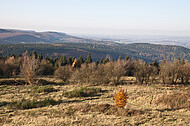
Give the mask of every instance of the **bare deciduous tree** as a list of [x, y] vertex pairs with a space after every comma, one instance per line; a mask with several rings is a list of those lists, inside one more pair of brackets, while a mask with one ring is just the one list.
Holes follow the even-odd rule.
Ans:
[[34, 55], [30, 56], [28, 56], [27, 52], [23, 54], [22, 58], [21, 67], [20, 65], [21, 74], [31, 86], [33, 83], [34, 85], [36, 77], [39, 71], [39, 61]]

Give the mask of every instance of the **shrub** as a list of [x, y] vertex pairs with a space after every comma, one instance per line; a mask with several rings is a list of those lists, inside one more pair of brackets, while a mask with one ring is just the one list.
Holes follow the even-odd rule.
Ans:
[[8, 76], [7, 77], [18, 75], [20, 71], [19, 66], [20, 68], [20, 58], [18, 59], [13, 58], [15, 57], [11, 57], [4, 62], [3, 61], [1, 62], [0, 63], [2, 65], [0, 69], [2, 69], [0, 71], [2, 71], [4, 76]]
[[164, 84], [169, 83], [170, 84], [174, 84], [176, 79], [177, 79], [177, 66], [174, 66], [176, 65], [170, 62], [164, 61], [166, 62], [163, 62], [160, 66], [160, 71], [159, 76], [162, 81]]
[[87, 88], [89, 87], [80, 87], [79, 89], [75, 89], [71, 91], [67, 92], [66, 92], [62, 95], [69, 98], [76, 97], [88, 97], [93, 96], [98, 93], [101, 92], [101, 88], [97, 88], [91, 87]]
[[40, 67], [41, 69], [39, 73], [42, 75], [53, 75], [54, 71], [54, 66], [53, 65], [50, 61], [43, 59], [40, 63]]
[[134, 73], [134, 75], [136, 78], [137, 83], [142, 84], [143, 84], [144, 81], [146, 84], [149, 82], [150, 76], [152, 76], [158, 72], [156, 71], [155, 73], [154, 67], [150, 65], [147, 65], [147, 63], [141, 60], [135, 60], [137, 61], [133, 61]]
[[8, 103], [7, 108], [16, 109], [28, 109], [42, 107], [51, 105], [55, 105], [57, 102], [51, 98], [46, 98], [42, 101], [41, 101], [31, 100], [33, 101], [23, 99], [20, 101]]
[[33, 93], [38, 92], [36, 93], [47, 92], [47, 93], [55, 91], [53, 87], [51, 86], [34, 86], [32, 90]]
[[125, 61], [121, 60], [116, 61], [118, 62], [111, 61], [105, 64], [99, 64], [97, 67], [96, 63], [84, 64], [81, 65], [81, 68], [77, 69], [73, 74], [72, 76], [72, 80], [77, 81], [80, 83], [87, 83], [98, 84], [96, 83], [103, 84], [107, 84], [111, 82], [115, 83], [115, 84], [119, 83], [121, 76], [123, 76], [125, 73], [124, 64], [125, 66]]
[[112, 75], [113, 79], [114, 84], [118, 84], [120, 80], [120, 79], [124, 74], [125, 76], [126, 70], [126, 61], [122, 60], [118, 60], [118, 61], [113, 63], [113, 67], [114, 65], [112, 73], [111, 77]]
[[178, 68], [179, 72], [179, 76], [181, 80], [181, 83], [185, 83], [188, 84], [190, 79], [190, 63], [186, 63], [182, 65]]
[[0, 78], [4, 75], [3, 70], [4, 66], [4, 62], [0, 60]]
[[95, 74], [97, 67], [95, 63], [90, 63], [88, 64], [82, 64], [81, 67], [75, 70], [72, 75], [72, 80], [77, 82], [80, 83], [93, 83], [93, 81], [95, 78], [96, 72]]
[[52, 83], [52, 82], [47, 81], [43, 79], [39, 79], [35, 82], [39, 85], [46, 85]]
[[0, 102], [0, 107], [7, 105], [7, 102], [3, 101], [4, 102]]
[[180, 82], [181, 80], [181, 83], [188, 83], [188, 82], [190, 78], [190, 64], [187, 62], [181, 62], [180, 60], [178, 61], [172, 62], [164, 61], [160, 66], [160, 71], [159, 76], [163, 83], [165, 84], [169, 83], [170, 84], [175, 84]]
[[68, 82], [71, 77], [72, 73], [72, 67], [69, 65], [65, 65], [67, 66], [61, 66], [55, 71], [54, 75], [59, 78], [63, 80], [64, 82]]

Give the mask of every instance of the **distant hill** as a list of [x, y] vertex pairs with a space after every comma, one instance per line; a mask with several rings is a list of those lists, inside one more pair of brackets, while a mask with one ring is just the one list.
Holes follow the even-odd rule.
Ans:
[[0, 29], [0, 44], [8, 44], [15, 43], [13, 44], [24, 43], [58, 43], [72, 42], [75, 43], [89, 43], [106, 44], [114, 44], [116, 43], [105, 41], [96, 41], [91, 39], [87, 39], [79, 37], [72, 36], [64, 33], [54, 32], [44, 32], [26, 31], [22, 30]]
[[13, 31], [6, 30], [4, 29], [0, 29], [0, 33], [11, 33]]
[[16, 55], [19, 53], [21, 54], [27, 51], [30, 53], [35, 50], [37, 53], [41, 53], [45, 56], [50, 56], [55, 57], [63, 55], [67, 56], [77, 57], [82, 56], [85, 58], [90, 52], [94, 61], [99, 60], [108, 56], [112, 59], [116, 60], [120, 55], [123, 59], [127, 55], [134, 59], [142, 59], [148, 62], [151, 62], [156, 59], [160, 61], [164, 59], [173, 60], [177, 59], [179, 57], [184, 58], [190, 61], [190, 49], [184, 47], [171, 45], [162, 45], [143, 43], [126, 44], [116, 43], [108, 41], [101, 41], [83, 38], [70, 35], [63, 33], [47, 31], [49, 32], [40, 32], [10, 29], [0, 29], [0, 55], [9, 56], [13, 53]]
[[127, 44], [109, 45], [98, 44], [88, 43], [64, 43], [62, 44], [0, 44], [0, 55], [6, 56], [10, 56], [13, 52], [16, 56], [19, 52], [21, 54], [27, 51], [30, 53], [35, 50], [38, 54], [42, 53], [43, 56], [48, 56], [55, 57], [59, 56], [64, 55], [67, 57], [69, 56], [76, 57], [83, 56], [83, 58], [87, 58], [86, 57], [90, 52], [93, 59], [93, 61], [99, 60], [108, 56], [112, 59], [113, 59], [117, 60], [120, 55], [123, 59], [124, 59], [126, 55], [127, 55], [134, 59], [142, 59], [148, 62], [152, 62], [156, 59], [161, 62], [161, 60], [165, 59], [168, 60], [174, 60], [180, 57], [190, 61], [190, 49], [183, 47], [179, 46], [165, 45], [160, 45], [144, 43]]

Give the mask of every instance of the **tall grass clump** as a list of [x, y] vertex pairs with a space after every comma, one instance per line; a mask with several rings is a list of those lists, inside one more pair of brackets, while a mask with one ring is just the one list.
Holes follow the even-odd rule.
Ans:
[[30, 100], [23, 99], [20, 101], [12, 102], [7, 104], [7, 108], [12, 109], [29, 109], [34, 108], [43, 107], [51, 105], [53, 105], [57, 104], [57, 101], [53, 100], [55, 99], [50, 98], [46, 98], [42, 101]]
[[101, 88], [87, 87], [79, 87], [81, 88], [77, 88], [71, 91], [70, 91], [63, 93], [63, 96], [70, 98], [77, 97], [88, 97], [96, 95], [96, 94], [101, 92]]

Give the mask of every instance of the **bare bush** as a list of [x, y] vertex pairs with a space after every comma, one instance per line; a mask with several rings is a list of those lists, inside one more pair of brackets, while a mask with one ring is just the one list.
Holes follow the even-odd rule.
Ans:
[[160, 65], [160, 69], [159, 76], [160, 78], [164, 84], [173, 84], [177, 82], [178, 76], [178, 65], [177, 63], [167, 62], [169, 61], [165, 61]]
[[152, 84], [154, 82], [155, 83], [156, 82], [156, 78], [158, 75], [158, 67], [153, 65], [149, 65], [149, 68], [150, 72], [149, 70], [150, 74], [149, 80]]
[[69, 65], [65, 65], [67, 66], [61, 66], [58, 68], [57, 69], [54, 73], [55, 76], [63, 80], [64, 82], [68, 82], [71, 77], [72, 73], [72, 67]]
[[147, 83], [149, 79], [150, 75], [150, 70], [148, 69], [148, 65], [146, 64], [147, 63], [141, 60], [135, 60], [134, 62], [133, 60], [134, 71], [134, 75], [136, 78], [137, 83], [141, 84], [145, 81]]
[[53, 65], [50, 61], [43, 59], [40, 63], [40, 70], [41, 68], [40, 73], [42, 75], [53, 75], [54, 71], [54, 66]]
[[2, 75], [3, 76], [4, 75], [3, 72], [4, 65], [4, 61], [1, 61], [0, 59], [0, 79]]
[[181, 80], [181, 83], [186, 83], [186, 85], [189, 81], [190, 79], [190, 63], [188, 62], [179, 67], [179, 71], [180, 71], [179, 75]]
[[14, 76], [19, 74], [20, 70], [19, 67], [20, 69], [20, 58], [18, 59], [13, 58], [15, 57], [11, 57], [4, 62], [4, 64], [2, 61], [2, 69], [4, 76], [11, 77], [9, 76]]
[[36, 56], [31, 55], [33, 56], [28, 56], [27, 53], [27, 51], [24, 55], [23, 53], [22, 59], [22, 63], [20, 67], [21, 73], [21, 75], [25, 78], [27, 82], [31, 85], [35, 83], [36, 77], [39, 72], [40, 68], [39, 70], [39, 60], [34, 57]]
[[130, 59], [126, 60], [125, 61], [125, 66], [124, 64], [125, 74], [127, 76], [132, 76], [133, 74], [133, 68], [134, 70], [132, 63]]
[[109, 71], [113, 74], [111, 76], [113, 79], [114, 84], [118, 84], [120, 80], [120, 79], [124, 74], [125, 76], [126, 71], [125, 67], [126, 65], [126, 61], [122, 60], [119, 59], [117, 62], [111, 62], [113, 63], [113, 67], [109, 69], [112, 71]]
[[73, 80], [79, 83], [93, 83], [94, 77], [96, 75], [95, 72], [97, 67], [95, 63], [91, 63], [87, 64], [82, 64], [81, 67], [75, 70], [72, 76], [72, 80]]
[[121, 60], [117, 61], [118, 62], [111, 61], [105, 64], [99, 64], [98, 66], [94, 63], [86, 64], [82, 64], [81, 68], [77, 69], [73, 74], [72, 79], [79, 82], [80, 83], [89, 83], [98, 84], [96, 83], [103, 84], [103, 83], [106, 84], [112, 82], [116, 84], [117, 83], [118, 83], [122, 75], [123, 76], [125, 73], [125, 68], [124, 70], [125, 61]]

